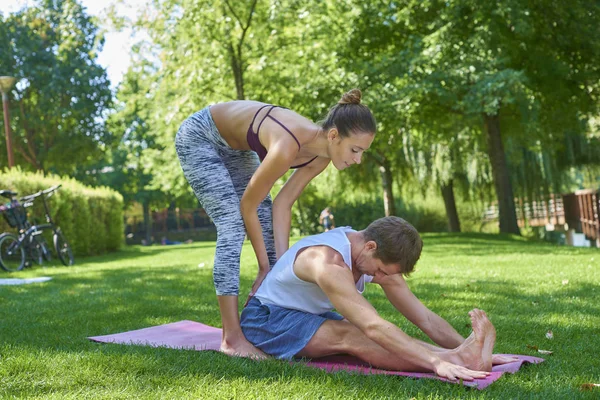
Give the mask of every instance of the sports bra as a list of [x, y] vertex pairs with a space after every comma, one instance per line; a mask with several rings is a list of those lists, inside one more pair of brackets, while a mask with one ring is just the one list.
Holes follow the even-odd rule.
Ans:
[[[258, 134], [261, 126], [265, 119], [269, 118], [278, 124], [294, 138], [300, 150], [301, 145], [295, 136], [290, 130], [274, 117], [270, 115], [271, 111], [276, 108], [285, 108], [274, 105], [267, 104], [259, 108], [255, 114], [253, 119], [249, 126], [247, 134], [247, 141], [250, 148], [257, 153], [257, 154], [262, 162], [267, 154], [267, 149], [260, 143]], [[259, 124], [256, 132], [254, 132], [253, 127], [255, 121], [260, 111], [269, 106], [270, 108]], [[314, 158], [300, 165], [289, 167], [293, 169], [300, 168], [307, 165], [316, 159], [319, 156], [315, 156]]]

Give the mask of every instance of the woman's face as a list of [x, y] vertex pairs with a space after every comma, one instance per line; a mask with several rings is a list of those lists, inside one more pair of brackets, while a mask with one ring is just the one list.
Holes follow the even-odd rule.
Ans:
[[349, 137], [343, 138], [340, 136], [338, 131], [334, 128], [328, 132], [329, 148], [329, 154], [333, 164], [338, 170], [342, 170], [354, 164], [361, 164], [363, 153], [370, 147], [374, 139], [374, 134], [370, 133], [358, 132], [352, 133]]

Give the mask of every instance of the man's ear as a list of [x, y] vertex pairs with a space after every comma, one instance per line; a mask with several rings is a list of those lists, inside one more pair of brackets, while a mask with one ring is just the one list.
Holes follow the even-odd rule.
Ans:
[[377, 248], [378, 247], [376, 242], [372, 240], [369, 240], [365, 245], [368, 250], [376, 250]]

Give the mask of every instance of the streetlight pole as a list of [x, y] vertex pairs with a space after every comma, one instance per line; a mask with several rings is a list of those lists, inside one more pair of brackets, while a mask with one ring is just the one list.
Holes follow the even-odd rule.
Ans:
[[16, 78], [8, 76], [0, 76], [0, 91], [2, 91], [2, 96], [4, 116], [5, 133], [6, 137], [6, 141], [8, 156], [8, 165], [11, 169], [14, 165], [14, 161], [12, 147], [11, 135], [9, 117], [8, 98], [8, 94], [15, 82]]

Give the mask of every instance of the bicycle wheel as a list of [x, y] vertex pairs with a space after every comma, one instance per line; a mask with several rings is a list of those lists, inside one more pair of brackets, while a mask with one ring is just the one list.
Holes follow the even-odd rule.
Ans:
[[65, 266], [70, 266], [74, 264], [74, 259], [72, 251], [62, 232], [58, 228], [54, 235], [54, 245], [59, 258]]
[[8, 272], [12, 272], [22, 270], [25, 265], [26, 254], [23, 246], [18, 246], [18, 242], [19, 240], [17, 236], [11, 233], [5, 233], [0, 236], [0, 267]]
[[39, 235], [35, 237], [37, 238], [37, 240], [40, 245], [41, 252], [44, 259], [49, 262], [53, 259], [50, 247], [47, 242], [43, 235]]
[[29, 258], [39, 265], [42, 265], [43, 261], [43, 253], [41, 245], [36, 236], [30, 236], [29, 243], [27, 251], [28, 251]]

